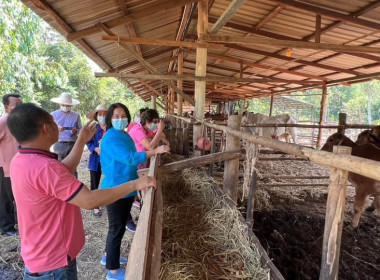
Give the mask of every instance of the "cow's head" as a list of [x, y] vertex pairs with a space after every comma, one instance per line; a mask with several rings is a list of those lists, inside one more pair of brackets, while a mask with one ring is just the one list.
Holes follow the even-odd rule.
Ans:
[[340, 133], [335, 133], [328, 137], [328, 138], [326, 142], [321, 149], [321, 150], [331, 152], [333, 151], [333, 146], [341, 146], [339, 145], [348, 146], [352, 146], [351, 143], [353, 143], [349, 138], [344, 135]]
[[365, 144], [374, 143], [372, 144], [380, 143], [380, 138], [376, 136], [376, 135], [371, 132], [371, 130], [364, 130], [359, 134], [357, 139], [356, 144], [361, 145]]

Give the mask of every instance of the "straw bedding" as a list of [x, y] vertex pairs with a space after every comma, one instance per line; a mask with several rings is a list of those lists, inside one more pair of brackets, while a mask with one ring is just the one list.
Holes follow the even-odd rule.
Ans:
[[179, 279], [268, 279], [268, 271], [262, 268], [260, 262], [260, 255], [256, 248], [251, 247], [245, 225], [241, 221], [239, 211], [228, 203], [226, 196], [221, 196], [217, 190], [218, 186], [202, 169], [188, 169], [176, 174], [165, 175], [163, 181], [164, 212], [162, 250], [162, 264], [160, 274], [160, 279], [170, 280]]

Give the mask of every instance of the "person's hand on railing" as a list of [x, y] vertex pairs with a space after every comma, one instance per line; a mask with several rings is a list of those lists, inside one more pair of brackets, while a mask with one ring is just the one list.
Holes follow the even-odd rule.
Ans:
[[157, 181], [155, 177], [152, 177], [146, 176], [136, 180], [135, 182], [136, 191], [140, 191], [150, 187], [154, 187], [156, 190], [157, 185]]

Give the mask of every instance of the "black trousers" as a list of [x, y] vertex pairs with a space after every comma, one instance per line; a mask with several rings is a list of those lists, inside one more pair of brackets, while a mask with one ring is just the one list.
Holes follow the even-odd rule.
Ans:
[[109, 270], [114, 270], [120, 268], [120, 252], [121, 242], [124, 234], [126, 230], [125, 226], [127, 221], [128, 215], [130, 212], [132, 205], [134, 201], [134, 197], [130, 197], [121, 199], [107, 206], [107, 210], [109, 226], [106, 243], [106, 251], [107, 255], [106, 262], [106, 268]]
[[[59, 142], [55, 143], [53, 147], [54, 151], [58, 156], [58, 160], [61, 161], [70, 153], [75, 143], [76, 142], [71, 141], [69, 142]], [[76, 178], [78, 178], [78, 174], [76, 169], [73, 174]]]
[[15, 231], [16, 217], [16, 209], [12, 190], [10, 177], [4, 177], [3, 167], [0, 167], [0, 230], [3, 232]]
[[98, 189], [100, 183], [101, 173], [102, 175], [101, 169], [100, 162], [98, 165], [98, 170], [96, 171], [90, 170], [90, 174], [91, 190], [95, 190]]

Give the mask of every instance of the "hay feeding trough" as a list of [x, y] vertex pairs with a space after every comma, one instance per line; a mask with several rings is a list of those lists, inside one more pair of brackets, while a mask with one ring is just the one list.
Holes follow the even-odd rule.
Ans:
[[186, 169], [179, 173], [167, 175], [163, 178], [164, 208], [162, 251], [162, 264], [159, 279], [268, 279], [268, 269], [262, 268], [258, 249], [252, 246], [248, 235], [247, 228], [241, 220], [239, 211], [227, 202], [228, 198], [220, 193], [214, 181], [200, 169]]
[[[153, 160], [148, 175], [158, 175], [158, 190], [149, 189], [144, 196], [144, 206], [141, 212], [136, 234], [130, 252], [126, 279], [225, 279], [284, 279], [270, 260], [256, 238], [246, 225], [240, 213], [233, 202], [205, 172], [202, 168], [189, 168], [182, 170], [184, 164], [188, 167], [203, 165], [208, 162], [222, 160], [226, 157], [236, 157], [233, 153], [226, 152], [212, 155], [212, 158], [202, 157], [201, 161], [197, 159], [188, 159], [158, 166], [156, 158]], [[140, 172], [140, 177], [148, 174], [146, 170]]]

